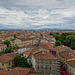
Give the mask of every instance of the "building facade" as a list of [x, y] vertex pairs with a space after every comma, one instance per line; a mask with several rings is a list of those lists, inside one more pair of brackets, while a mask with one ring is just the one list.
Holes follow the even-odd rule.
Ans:
[[13, 47], [16, 45], [19, 47], [24, 47], [30, 45], [35, 45], [36, 44], [36, 40], [31, 38], [18, 38], [20, 39], [11, 40], [10, 42], [10, 46]]
[[40, 48], [42, 49], [38, 48], [37, 50], [33, 51], [32, 58], [32, 64], [37, 74], [38, 75], [45, 75], [43, 74], [47, 75], [51, 75], [49, 74], [54, 75], [58, 75], [58, 67], [59, 69], [58, 64], [58, 59], [47, 51], [48, 50], [44, 49]]
[[0, 44], [0, 52], [3, 51], [5, 51], [7, 47], [5, 44]]
[[72, 60], [67, 62], [68, 63], [67, 66], [67, 70], [70, 75], [75, 75], [75, 60]]
[[5, 54], [1, 56], [0, 57], [0, 69], [5, 70], [10, 70], [15, 66], [14, 61], [14, 57], [17, 55], [14, 53], [7, 53], [9, 54]]

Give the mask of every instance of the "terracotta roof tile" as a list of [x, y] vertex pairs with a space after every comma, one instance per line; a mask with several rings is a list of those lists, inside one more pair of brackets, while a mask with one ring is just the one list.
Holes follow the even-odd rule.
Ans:
[[51, 50], [52, 50], [53, 46], [48, 44], [49, 43], [39, 43], [41, 44], [37, 47], [34, 47], [32, 50], [32, 52], [38, 50], [42, 48], [42, 49]]
[[14, 69], [10, 71], [0, 70], [0, 75], [28, 75], [30, 71], [30, 68], [23, 68], [18, 67], [14, 68]]
[[63, 45], [56, 47], [54, 50], [54, 51], [59, 50], [66, 49], [73, 50], [71, 48]]
[[0, 44], [0, 46], [4, 46], [6, 44]]
[[70, 60], [72, 61], [68, 61], [68, 64], [73, 67], [75, 68], [75, 60]]
[[12, 60], [13, 60], [16, 55], [15, 53], [7, 53], [9, 54], [5, 54], [1, 56], [0, 57], [0, 62], [8, 62]]
[[31, 59], [32, 58], [32, 54], [30, 54], [27, 58]]
[[21, 54], [23, 54], [27, 55], [31, 53], [30, 51], [26, 51]]
[[31, 50], [33, 51], [37, 50], [41, 48], [40, 46], [36, 47], [35, 47]]
[[26, 75], [30, 72], [30, 68], [22, 68], [19, 67], [15, 68], [9, 72], [9, 75]]
[[58, 59], [56, 57], [49, 53], [41, 52], [39, 52], [33, 55], [36, 59]]
[[49, 43], [40, 43], [40, 46], [45, 49], [50, 50], [53, 48], [51, 47], [53, 46], [49, 45]]
[[69, 52], [63, 51], [65, 52], [62, 52], [58, 53], [66, 59], [68, 59], [75, 58], [75, 55], [71, 55], [71, 53]]
[[18, 38], [22, 41], [31, 40], [33, 38]]

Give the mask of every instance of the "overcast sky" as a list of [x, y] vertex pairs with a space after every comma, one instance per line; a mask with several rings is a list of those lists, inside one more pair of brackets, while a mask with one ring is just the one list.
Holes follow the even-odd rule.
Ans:
[[0, 0], [0, 29], [8, 28], [13, 29], [11, 28], [15, 29], [13, 28], [29, 29], [33, 29], [48, 28], [53, 28], [68, 29], [75, 29], [75, 0]]

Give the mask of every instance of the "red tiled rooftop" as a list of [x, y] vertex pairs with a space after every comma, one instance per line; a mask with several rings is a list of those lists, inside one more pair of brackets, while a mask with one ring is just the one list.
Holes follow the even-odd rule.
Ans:
[[41, 48], [40, 46], [36, 47], [35, 47], [31, 50], [33, 51], [37, 50]]
[[40, 43], [40, 46], [45, 49], [49, 50], [53, 48], [51, 47], [49, 47], [51, 46], [47, 43]]
[[31, 59], [32, 58], [32, 54], [30, 54], [27, 58]]
[[9, 56], [13, 58], [17, 55], [13, 52], [9, 53], [6, 55]]
[[0, 44], [0, 46], [4, 46], [6, 44]]
[[0, 55], [0, 62], [8, 62], [14, 59], [6, 55], [2, 55], [1, 57]]
[[7, 53], [9, 54], [5, 54], [1, 56], [0, 57], [0, 62], [8, 62], [12, 60], [13, 60], [16, 55], [15, 53]]
[[66, 59], [68, 59], [75, 58], [75, 55], [71, 55], [71, 53], [66, 51], [58, 53]]
[[18, 38], [22, 41], [31, 40], [33, 38]]
[[36, 59], [58, 59], [56, 57], [49, 53], [41, 52], [39, 52], [33, 55]]
[[0, 75], [28, 75], [30, 71], [30, 68], [23, 68], [18, 67], [14, 68], [14, 69], [10, 71], [0, 70]]
[[8, 73], [9, 71], [4, 70], [0, 70], [0, 75], [8, 75]]
[[72, 61], [68, 61], [68, 64], [73, 67], [75, 68], [75, 60], [70, 60]]
[[54, 46], [49, 43], [40, 43], [39, 46], [44, 49], [48, 50], [52, 50], [53, 47]]
[[27, 55], [31, 53], [30, 51], [27, 51], [23, 52], [23, 54]]
[[73, 50], [71, 48], [63, 45], [56, 47], [54, 50], [54, 51], [59, 50], [66, 49]]
[[19, 67], [15, 68], [9, 72], [9, 75], [26, 75], [30, 72], [30, 68], [22, 68]]

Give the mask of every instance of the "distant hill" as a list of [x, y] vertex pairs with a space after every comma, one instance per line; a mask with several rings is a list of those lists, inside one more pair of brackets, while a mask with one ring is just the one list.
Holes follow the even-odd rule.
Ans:
[[46, 28], [34, 29], [23, 29], [15, 28], [16, 29], [11, 28], [13, 29], [7, 28], [3, 29], [0, 29], [1, 30], [75, 30], [73, 29], [65, 29], [53, 28], [54, 29], [50, 28]]

